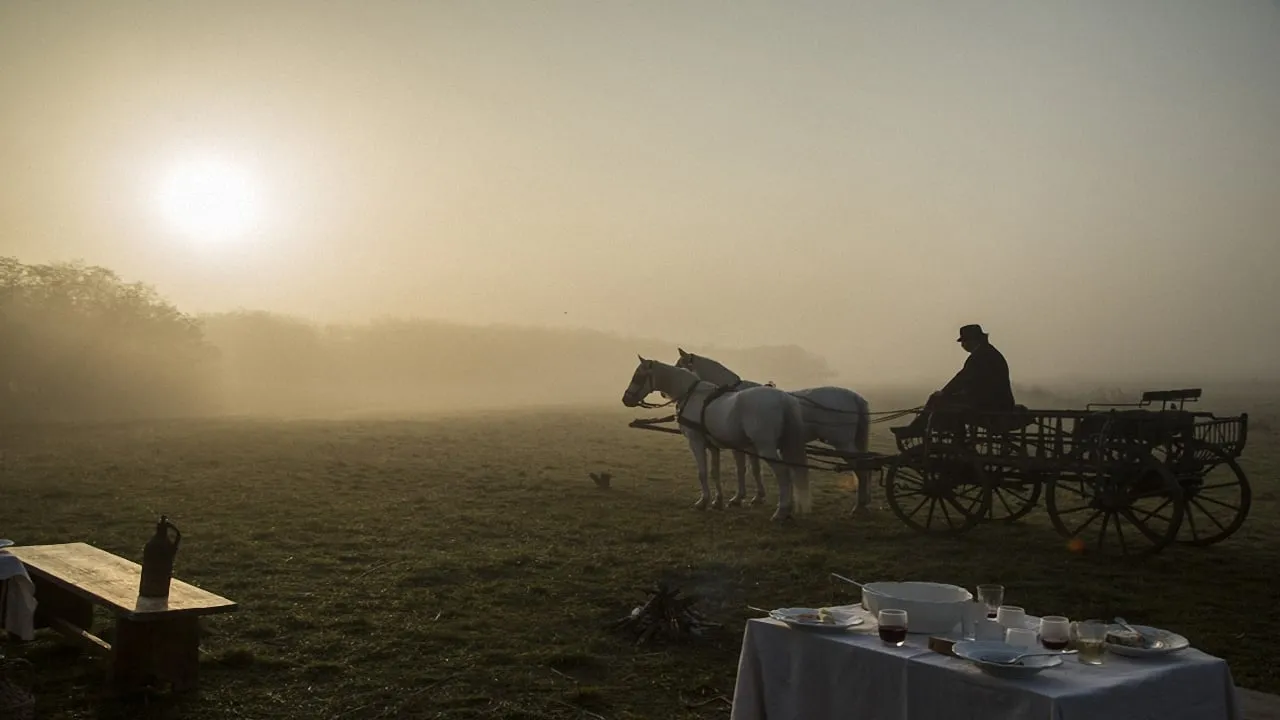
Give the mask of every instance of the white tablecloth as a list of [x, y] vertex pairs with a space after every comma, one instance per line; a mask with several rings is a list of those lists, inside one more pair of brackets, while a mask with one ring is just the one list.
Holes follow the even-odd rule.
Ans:
[[4, 586], [4, 606], [0, 608], [0, 615], [3, 619], [3, 629], [16, 635], [23, 640], [31, 640], [34, 636], [34, 614], [37, 604], [34, 592], [34, 586], [22, 562], [17, 558], [0, 549], [0, 581]]
[[1160, 658], [1128, 658], [1108, 653], [1102, 666], [1087, 666], [1068, 655], [1062, 665], [1025, 680], [1006, 680], [987, 675], [966, 661], [928, 651], [926, 635], [909, 635], [905, 647], [886, 647], [875, 632], [873, 619], [864, 630], [833, 634], [791, 629], [772, 619], [752, 619], [746, 625], [731, 720], [1095, 720], [1240, 720], [1234, 684], [1226, 661], [1191, 648]]

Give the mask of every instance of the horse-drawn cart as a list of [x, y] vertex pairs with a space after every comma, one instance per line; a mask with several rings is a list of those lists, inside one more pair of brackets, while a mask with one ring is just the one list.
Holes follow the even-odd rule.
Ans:
[[[1042, 503], [1055, 530], [1077, 547], [1107, 554], [1148, 555], [1175, 542], [1205, 546], [1224, 540], [1238, 530], [1248, 515], [1251, 497], [1249, 484], [1237, 461], [1246, 445], [1248, 416], [1217, 417], [1213, 413], [1186, 411], [1184, 403], [1200, 399], [1200, 389], [1145, 392], [1140, 402], [1126, 405], [1088, 406], [1083, 410], [1036, 410], [1021, 408], [1008, 412], [930, 412], [921, 431], [893, 427], [898, 453], [890, 456], [868, 453], [853, 456], [811, 443], [810, 460], [824, 463], [829, 471], [880, 470], [889, 507], [908, 527], [925, 534], [959, 534], [985, 523], [1018, 521]], [[636, 420], [631, 426], [680, 432], [660, 425], [662, 420]]]

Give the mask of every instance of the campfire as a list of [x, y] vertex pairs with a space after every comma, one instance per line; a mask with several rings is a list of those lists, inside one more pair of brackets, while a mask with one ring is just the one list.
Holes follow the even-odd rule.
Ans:
[[635, 637], [637, 645], [644, 644], [655, 638], [667, 640], [682, 640], [701, 635], [721, 625], [710, 621], [693, 607], [700, 599], [694, 595], [682, 596], [679, 589], [669, 587], [660, 582], [655, 588], [645, 591], [648, 598], [643, 605], [635, 607], [629, 615], [611, 623], [611, 629], [624, 629]]

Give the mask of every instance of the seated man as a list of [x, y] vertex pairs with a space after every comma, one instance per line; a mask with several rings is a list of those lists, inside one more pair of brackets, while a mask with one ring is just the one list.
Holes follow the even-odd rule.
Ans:
[[970, 354], [963, 367], [945, 387], [931, 395], [922, 413], [908, 426], [893, 428], [895, 435], [915, 436], [924, 432], [931, 411], [963, 411], [968, 410], [991, 411], [1013, 410], [1016, 406], [1012, 390], [1008, 365], [1004, 357], [988, 340], [988, 336], [978, 324], [962, 326], [957, 342]]

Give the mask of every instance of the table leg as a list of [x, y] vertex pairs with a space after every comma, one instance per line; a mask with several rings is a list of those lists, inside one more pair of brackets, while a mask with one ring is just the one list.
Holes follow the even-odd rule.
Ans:
[[193, 616], [158, 620], [140, 621], [121, 617], [117, 619], [115, 637], [113, 645], [112, 680], [117, 689], [126, 690], [141, 686], [153, 678], [171, 684], [175, 693], [195, 689], [198, 683], [199, 637], [199, 617]]
[[31, 577], [38, 602], [34, 622], [35, 628], [51, 627], [50, 618], [58, 618], [86, 632], [92, 631], [94, 608], [93, 603], [34, 573]]

